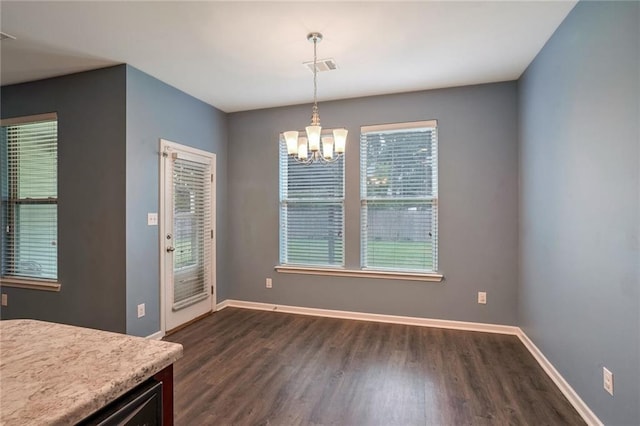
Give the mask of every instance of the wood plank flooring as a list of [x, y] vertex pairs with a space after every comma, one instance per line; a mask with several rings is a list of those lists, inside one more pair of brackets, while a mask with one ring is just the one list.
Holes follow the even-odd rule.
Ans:
[[306, 316], [273, 312], [226, 308], [164, 339], [184, 344], [184, 357], [175, 364], [175, 425], [496, 425], [583, 425], [582, 419], [515, 336]]

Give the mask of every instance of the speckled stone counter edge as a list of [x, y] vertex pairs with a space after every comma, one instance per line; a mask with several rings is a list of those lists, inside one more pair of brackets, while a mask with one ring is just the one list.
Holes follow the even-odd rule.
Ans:
[[0, 320], [0, 424], [5, 426], [20, 425], [70, 425], [82, 420], [179, 359], [182, 355], [182, 346], [178, 344], [66, 325], [33, 320]]

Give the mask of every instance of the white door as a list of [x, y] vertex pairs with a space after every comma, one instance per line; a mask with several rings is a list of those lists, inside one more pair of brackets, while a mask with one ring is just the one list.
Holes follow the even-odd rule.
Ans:
[[162, 296], [163, 306], [163, 331], [169, 331], [213, 310], [215, 303], [215, 154], [180, 145], [161, 139], [161, 225], [160, 234]]

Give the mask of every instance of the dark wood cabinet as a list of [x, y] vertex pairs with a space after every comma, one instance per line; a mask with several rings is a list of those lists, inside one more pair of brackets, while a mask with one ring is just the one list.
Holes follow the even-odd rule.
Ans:
[[173, 426], [173, 366], [170, 365], [149, 379], [78, 424], [81, 426]]

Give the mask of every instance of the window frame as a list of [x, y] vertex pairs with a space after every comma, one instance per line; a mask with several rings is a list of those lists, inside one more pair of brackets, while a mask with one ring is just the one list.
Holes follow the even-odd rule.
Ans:
[[[418, 271], [413, 270], [409, 271], [405, 271], [374, 269], [355, 267], [324, 267], [317, 265], [308, 265], [288, 264], [282, 263], [282, 259], [278, 258], [280, 263], [274, 266], [274, 270], [279, 273], [288, 274], [296, 274], [331, 277], [341, 277], [394, 280], [398, 281], [405, 280], [418, 282], [439, 283], [444, 280], [444, 274], [439, 270], [430, 272]], [[279, 163], [279, 187], [279, 256], [281, 252], [282, 236], [282, 206], [281, 187], [282, 183], [281, 178], [282, 171], [281, 169], [282, 153], [283, 149], [286, 157], [286, 147], [282, 133], [279, 136], [279, 149], [278, 153]], [[343, 211], [343, 235], [344, 262], [350, 262], [347, 255], [345, 233], [345, 225], [347, 222], [346, 211], [346, 207], [348, 203], [345, 196], [342, 201]], [[346, 195], [346, 168], [349, 167], [346, 161], [343, 164], [343, 190]], [[397, 123], [397, 125], [404, 125], [412, 123]], [[362, 234], [362, 230], [360, 225], [358, 233]], [[436, 123], [437, 130], [437, 120], [428, 120]], [[358, 179], [360, 179], [360, 173], [358, 173]]]
[[[58, 192], [59, 178], [58, 164], [56, 163], [56, 196], [35, 200], [28, 198], [19, 201], [16, 186], [8, 176], [8, 170], [0, 178], [0, 182], [3, 188], [2, 205], [3, 224], [9, 226], [15, 226], [14, 223], [9, 224], [8, 210], [16, 204], [47, 205], [56, 205], [56, 249], [55, 253], [56, 273], [56, 278], [40, 278], [36, 276], [18, 275], [4, 275], [4, 267], [6, 263], [6, 257], [15, 252], [15, 244], [10, 242], [15, 238], [8, 238], [6, 230], [2, 229], [2, 243], [0, 249], [0, 262], [2, 266], [0, 273], [0, 286], [23, 288], [50, 291], [59, 291], [61, 287], [59, 272], [59, 248], [58, 239], [59, 233], [58, 206], [59, 196]], [[56, 112], [4, 119], [0, 120], [0, 127], [4, 128], [9, 127], [51, 121], [55, 121], [58, 126], [58, 117]], [[56, 162], [60, 161], [58, 155], [59, 130], [56, 130]], [[8, 158], [3, 158], [3, 162], [6, 161], [7, 169], [12, 169]], [[7, 157], [8, 157], [8, 145], [1, 148]], [[16, 201], [11, 202], [8, 198], [12, 198]], [[6, 187], [6, 195], [3, 191]]]
[[[360, 266], [363, 271], [374, 271], [404, 273], [432, 274], [442, 276], [438, 271], [438, 214], [439, 210], [438, 183], [438, 125], [437, 120], [424, 120], [426, 121], [405, 122], [376, 125], [362, 126], [360, 133], [360, 171], [359, 175], [360, 193]], [[365, 151], [367, 140], [366, 134], [388, 134], [417, 131], [423, 129], [432, 129], [431, 144], [431, 158], [433, 159], [431, 180], [432, 184], [431, 194], [412, 197], [392, 196], [368, 196], [367, 191], [367, 176]], [[400, 205], [407, 203], [423, 204], [430, 207], [432, 213], [427, 217], [430, 224], [429, 238], [432, 238], [430, 261], [433, 269], [427, 269], [398, 266], [373, 266], [368, 264], [368, 250], [369, 236], [367, 222], [368, 206], [377, 204]]]
[[[342, 194], [338, 197], [327, 197], [317, 196], [305, 198], [300, 197], [296, 198], [291, 198], [283, 195], [288, 192], [288, 186], [285, 191], [284, 185], [287, 185], [289, 181], [283, 182], [283, 166], [287, 166], [287, 179], [288, 177], [288, 167], [291, 164], [297, 167], [313, 167], [313, 165], [300, 164], [290, 158], [291, 157], [287, 152], [286, 141], [282, 132], [279, 135], [279, 149], [278, 153], [279, 163], [278, 171], [279, 213], [279, 239], [278, 264], [275, 268], [285, 269], [289, 268], [316, 269], [326, 269], [335, 270], [344, 268], [346, 255], [345, 246], [345, 173], [346, 163], [344, 154], [337, 159], [341, 163], [341, 178]], [[341, 255], [339, 264], [313, 263], [303, 263], [291, 262], [288, 256], [289, 243], [283, 223], [286, 219], [285, 207], [292, 205], [323, 205], [327, 206], [331, 204], [339, 204], [341, 212], [340, 235]], [[330, 132], [332, 129], [323, 129], [322, 133]]]

